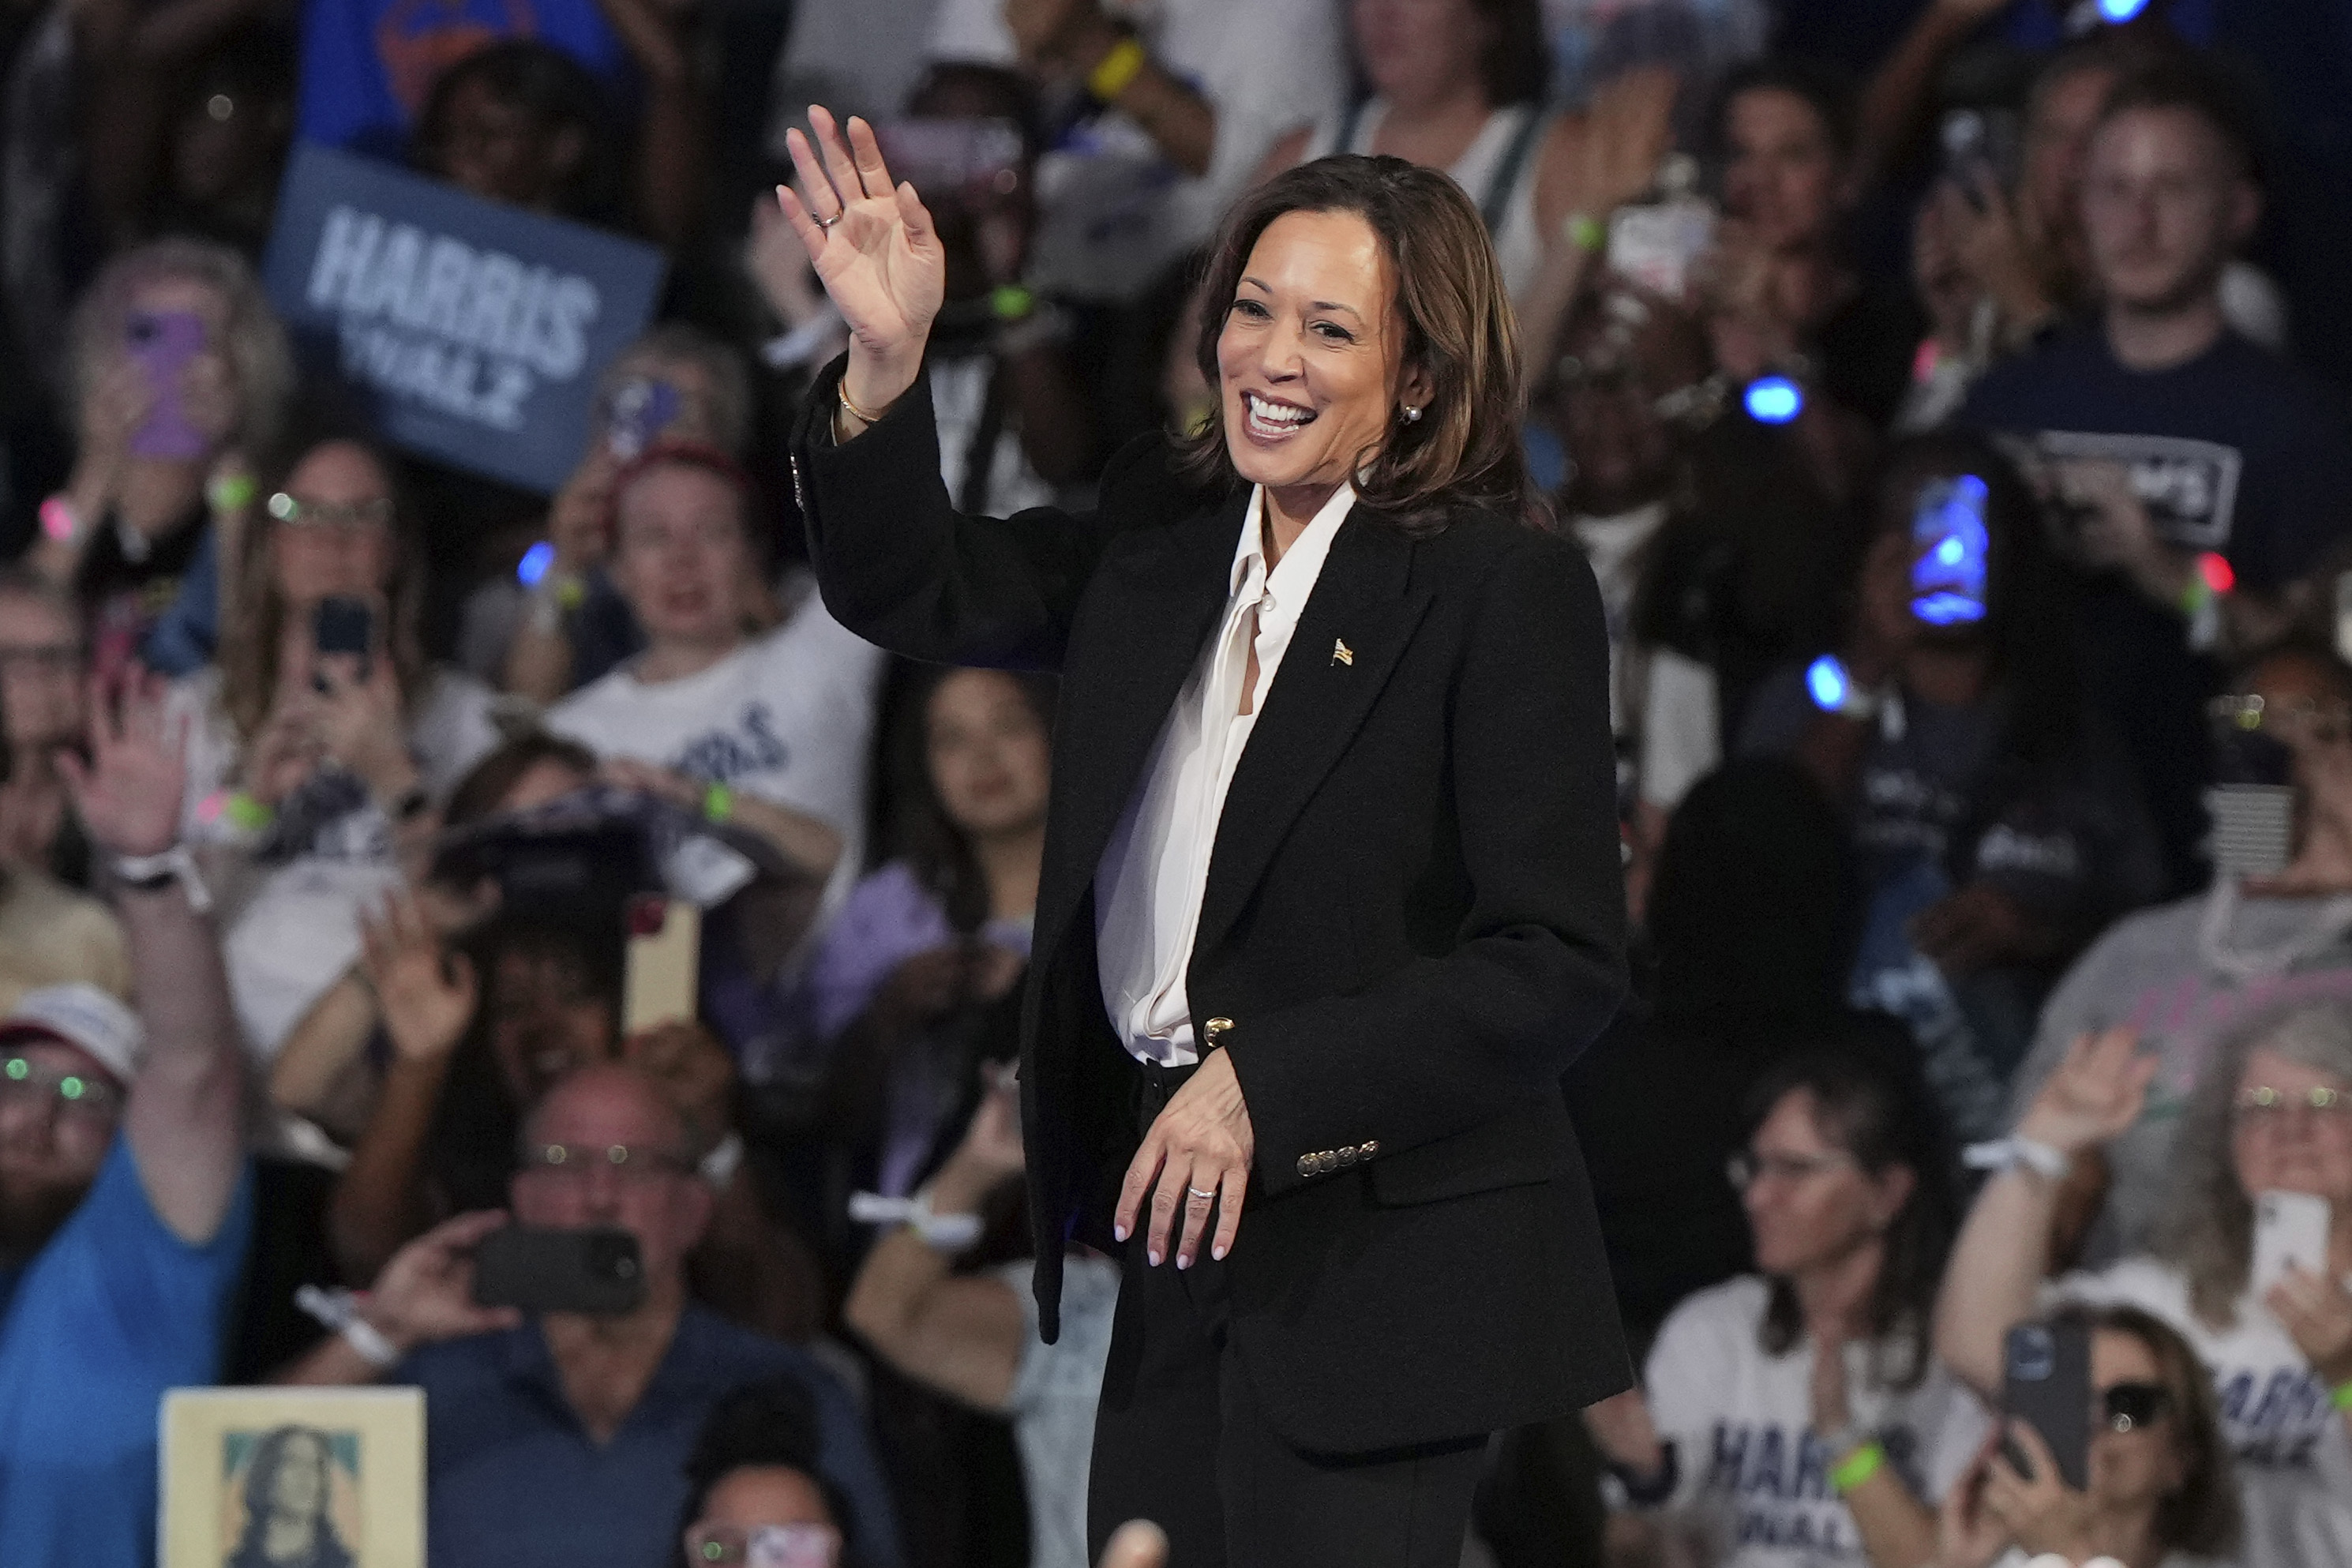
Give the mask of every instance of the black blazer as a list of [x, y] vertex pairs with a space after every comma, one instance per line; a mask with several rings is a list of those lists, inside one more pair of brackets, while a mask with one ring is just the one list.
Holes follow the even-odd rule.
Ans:
[[[1553, 1417], [1628, 1386], [1630, 1373], [1586, 1174], [1558, 1085], [1564, 1068], [1611, 1020], [1623, 990], [1622, 905], [1601, 609], [1591, 571], [1570, 543], [1496, 515], [1469, 513], [1420, 540], [1361, 507], [1341, 526], [1234, 777], [1219, 826], [1187, 982], [1196, 1029], [1220, 1016], [1254, 1125], [1256, 1164], [1229, 1272], [1233, 1342], [1275, 1430], [1301, 1448], [1346, 1454], [1432, 1442]], [[1136, 1071], [1113, 1034], [1099, 994], [1092, 889], [1097, 864], [1180, 689], [1223, 612], [1247, 490], [1205, 498], [1178, 477], [1164, 439], [1139, 438], [1111, 460], [1092, 514], [1037, 509], [1003, 521], [958, 515], [943, 490], [927, 381], [845, 447], [829, 434], [838, 367], [820, 379], [794, 442], [793, 476], [824, 603], [846, 627], [918, 660], [1061, 671], [1049, 818], [1024, 1013], [1021, 1077], [1042, 1328], [1055, 1337], [1063, 1245], [1072, 1236], [1108, 1250], [1114, 1197], [1133, 1149]]]

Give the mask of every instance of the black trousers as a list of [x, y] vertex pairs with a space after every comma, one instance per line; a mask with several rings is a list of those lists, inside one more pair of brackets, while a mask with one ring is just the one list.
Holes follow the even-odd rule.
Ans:
[[[1094, 1440], [1089, 1498], [1090, 1552], [1097, 1557], [1113, 1531], [1130, 1519], [1150, 1519], [1171, 1537], [1170, 1568], [1456, 1568], [1487, 1438], [1484, 1433], [1413, 1449], [1365, 1455], [1321, 1455], [1294, 1448], [1268, 1426], [1228, 1337], [1229, 1311], [1223, 1266], [1202, 1253], [1189, 1271], [1167, 1264], [1148, 1266], [1140, 1226], [1129, 1244]], [[1146, 1127], [1191, 1070], [1144, 1067], [1139, 1074], [1137, 1120]], [[1235, 1246], [1249, 1245], [1245, 1223]]]

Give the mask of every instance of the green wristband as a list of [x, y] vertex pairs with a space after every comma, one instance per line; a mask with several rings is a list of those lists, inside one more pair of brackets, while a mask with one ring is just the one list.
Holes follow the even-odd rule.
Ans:
[[1570, 215], [1563, 226], [1563, 234], [1576, 248], [1590, 255], [1604, 250], [1608, 242], [1608, 229], [1601, 220], [1590, 214], [1579, 211]]
[[703, 815], [707, 820], [714, 824], [724, 824], [731, 818], [734, 807], [734, 792], [723, 783], [711, 782], [705, 792], [702, 806]]
[[2348, 1380], [2332, 1389], [2331, 1398], [2334, 1407], [2340, 1412], [2352, 1412], [2352, 1380]]
[[1844, 1496], [1866, 1482], [1885, 1464], [1887, 1455], [1881, 1442], [1871, 1440], [1855, 1450], [1830, 1472], [1829, 1479], [1832, 1489], [1840, 1496]]
[[268, 829], [274, 821], [276, 813], [272, 807], [241, 791], [231, 794], [225, 802], [223, 814], [235, 827], [249, 833], [257, 833]]

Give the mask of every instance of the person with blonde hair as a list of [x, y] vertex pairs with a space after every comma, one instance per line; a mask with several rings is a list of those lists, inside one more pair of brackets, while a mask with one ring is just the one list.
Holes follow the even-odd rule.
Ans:
[[[2175, 1152], [2172, 1205], [2149, 1249], [2099, 1270], [2044, 1282], [2065, 1174], [2137, 1119], [2160, 1064], [2127, 1028], [2083, 1037], [2033, 1100], [2011, 1139], [1994, 1146], [2004, 1163], [1980, 1194], [1957, 1243], [1937, 1305], [1937, 1350], [1945, 1361], [1988, 1396], [2002, 1387], [2004, 1332], [2048, 1301], [2137, 1307], [2182, 1334], [2210, 1370], [2243, 1494], [2246, 1568], [2332, 1568], [2352, 1560], [2352, 1005], [2332, 1001], [2293, 1005], [2258, 1016], [2221, 1042], [2190, 1100]], [[2256, 1199], [2264, 1194], [2300, 1194], [2326, 1200], [2331, 1219], [2324, 1269], [2289, 1266], [2275, 1282], [2253, 1279]]]
[[294, 380], [289, 343], [250, 267], [232, 250], [208, 242], [173, 237], [130, 250], [109, 264], [75, 308], [70, 336], [79, 453], [68, 483], [40, 505], [40, 532], [28, 563], [52, 583], [70, 586], [86, 611], [95, 669], [107, 677], [136, 658], [168, 674], [186, 673], [208, 658], [220, 619], [209, 589], [216, 560], [235, 556], [210, 531], [234, 533], [255, 499], [248, 464], [274, 444]]

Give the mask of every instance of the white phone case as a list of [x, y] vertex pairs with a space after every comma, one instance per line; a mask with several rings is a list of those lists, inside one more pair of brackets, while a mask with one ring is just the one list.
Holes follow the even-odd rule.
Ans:
[[2266, 1293], [2283, 1276], [2290, 1264], [2317, 1275], [2326, 1272], [2331, 1211], [2328, 1200], [2313, 1194], [2268, 1190], [2256, 1195], [2252, 1282], [2257, 1298]]

